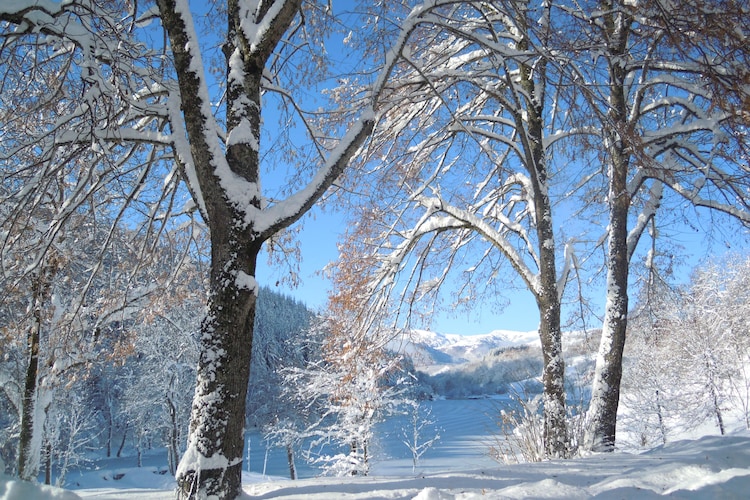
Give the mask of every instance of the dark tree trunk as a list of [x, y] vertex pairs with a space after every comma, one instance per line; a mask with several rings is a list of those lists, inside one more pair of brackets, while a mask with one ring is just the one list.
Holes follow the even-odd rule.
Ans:
[[248, 384], [256, 297], [256, 288], [246, 286], [245, 276], [253, 277], [255, 270], [255, 260], [261, 245], [240, 243], [239, 236], [230, 229], [236, 225], [230, 220], [221, 221], [215, 214], [211, 224], [212, 236], [212, 267], [211, 290], [208, 315], [201, 326], [200, 351], [196, 392], [194, 396], [188, 447], [177, 473], [180, 498], [191, 498], [214, 495], [221, 499], [238, 497], [241, 492], [241, 475], [244, 441], [245, 404]]
[[294, 452], [293, 448], [291, 444], [286, 444], [286, 450], [289, 469], [290, 475], [290, 479], [295, 480], [297, 479], [297, 474], [295, 462], [294, 457]]
[[177, 410], [173, 401], [167, 395], [167, 403], [169, 408], [170, 420], [169, 451], [170, 460], [169, 461], [170, 473], [174, 475], [176, 472], [177, 465], [179, 462], [179, 445], [178, 441], [179, 435], [177, 417]]
[[[222, 47], [226, 60], [226, 144], [216, 143], [219, 131], [211, 113], [207, 85], [194, 53], [196, 42], [189, 35], [193, 29], [188, 14], [177, 9], [175, 0], [157, 0], [163, 25], [168, 32], [180, 93], [181, 116], [172, 116], [182, 123], [189, 142], [190, 153], [180, 156], [182, 173], [209, 227], [211, 236], [211, 274], [208, 313], [201, 326], [200, 349], [196, 390], [193, 401], [188, 446], [177, 470], [178, 498], [215, 496], [221, 500], [240, 497], [246, 396], [248, 385], [257, 291], [255, 280], [257, 257], [264, 241], [299, 219], [340, 175], [348, 161], [372, 130], [374, 119], [363, 120], [327, 165], [323, 175], [315, 178], [315, 183], [293, 200], [287, 208], [267, 218], [261, 228], [258, 216], [261, 212], [259, 144], [261, 116], [261, 82], [266, 63], [299, 11], [302, 0], [275, 0], [261, 2], [253, 12], [242, 12], [236, 0], [227, 1], [227, 38]], [[256, 40], [246, 40], [241, 25], [246, 22], [257, 24], [262, 35]]]
[[123, 433], [122, 436], [116, 455], [117, 458], [120, 458], [126, 441], [127, 432], [129, 427], [127, 423], [126, 423], [123, 429]]
[[657, 389], [655, 393], [656, 402], [657, 408], [657, 415], [659, 428], [661, 436], [662, 445], [667, 445], [667, 432], [663, 414], [664, 412], [661, 400], [661, 392]]
[[37, 472], [35, 465], [38, 459], [32, 456], [35, 452], [32, 448], [32, 444], [34, 432], [34, 421], [36, 406], [38, 366], [39, 361], [40, 325], [36, 316], [27, 336], [27, 347], [29, 355], [29, 360], [27, 365], [22, 403], [21, 422], [18, 453], [18, 470], [20, 479], [33, 480]]
[[628, 271], [627, 242], [627, 208], [624, 202], [619, 203], [615, 200], [611, 209], [607, 287], [607, 295], [605, 315], [592, 390], [592, 397], [588, 416], [589, 422], [585, 442], [586, 447], [593, 451], [614, 451], [616, 428], [622, 373], [622, 360], [626, 334], [628, 305]]
[[[517, 114], [516, 121], [518, 130], [526, 131], [521, 135], [526, 164], [534, 191], [535, 228], [539, 247], [539, 286], [529, 285], [534, 292], [540, 316], [539, 334], [542, 346], [543, 358], [544, 450], [547, 457], [566, 457], [568, 452], [566, 401], [564, 382], [565, 363], [562, 354], [562, 334], [560, 324], [560, 304], [552, 212], [552, 208], [548, 193], [548, 177], [545, 150], [543, 144], [544, 114], [544, 94], [543, 87], [546, 77], [546, 65], [543, 60], [537, 62], [533, 67], [522, 65], [520, 71], [521, 83], [527, 93], [525, 124], [523, 115]], [[529, 48], [529, 41], [524, 39], [518, 44], [521, 51]]]
[[52, 462], [51, 458], [52, 452], [52, 448], [51, 444], [47, 440], [45, 448], [45, 480], [44, 484], [51, 485], [52, 467]]
[[592, 389], [592, 397], [588, 415], [588, 426], [585, 439], [585, 446], [592, 451], [613, 451], [615, 445], [617, 414], [619, 403], [623, 352], [626, 335], [628, 304], [628, 281], [630, 254], [628, 243], [628, 215], [631, 205], [627, 182], [630, 164], [628, 140], [629, 132], [627, 99], [625, 84], [626, 71], [624, 64], [632, 18], [627, 12], [614, 10], [606, 15], [604, 28], [609, 56], [609, 90], [608, 111], [602, 127], [608, 163], [608, 178], [609, 228], [607, 254], [607, 293], [603, 326]]
[[627, 218], [630, 206], [630, 199], [627, 193], [628, 158], [622, 153], [621, 143], [617, 137], [610, 137], [615, 145], [611, 159], [609, 196], [610, 204], [607, 274], [607, 292], [605, 315], [592, 390], [592, 398], [589, 410], [589, 425], [586, 438], [586, 448], [595, 451], [613, 451], [615, 444], [616, 428], [622, 373], [622, 360], [626, 334], [628, 306], [628, 282], [629, 262]]
[[39, 358], [44, 305], [47, 301], [54, 272], [54, 264], [43, 264], [32, 279], [32, 301], [31, 305], [32, 319], [27, 336], [27, 344], [28, 362], [26, 371], [22, 401], [20, 430], [18, 450], [18, 469], [19, 477], [24, 480], [34, 480], [39, 472], [40, 448], [35, 449], [34, 434], [43, 431], [34, 427], [41, 423], [36, 421], [36, 416], [39, 411], [38, 405], [39, 377]]
[[111, 457], [111, 453], [113, 434], [114, 431], [113, 426], [113, 420], [112, 415], [111, 406], [109, 406], [109, 410], [107, 412], [107, 427], [106, 450], [106, 457]]

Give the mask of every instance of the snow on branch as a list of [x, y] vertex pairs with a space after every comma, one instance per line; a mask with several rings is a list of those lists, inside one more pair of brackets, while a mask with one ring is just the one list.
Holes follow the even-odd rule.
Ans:
[[365, 111], [329, 155], [327, 160], [314, 177], [306, 186], [286, 199], [261, 211], [248, 211], [248, 215], [253, 221], [256, 232], [268, 237], [299, 219], [323, 194], [341, 173], [349, 161], [372, 131], [375, 121], [374, 113], [371, 109]]
[[[502, 233], [476, 214], [454, 206], [440, 203], [439, 209], [456, 220], [471, 227], [478, 232], [490, 243], [502, 252], [532, 292], [536, 294], [540, 293], [538, 275], [532, 272], [517, 250]], [[538, 267], [539, 261], [533, 246], [527, 244], [526, 249]], [[435, 199], [424, 198], [419, 201], [424, 205], [435, 205], [440, 202]], [[522, 235], [527, 232], [524, 228], [514, 225], [512, 229]], [[530, 242], [526, 236], [525, 241]]]
[[629, 259], [632, 258], [641, 236], [651, 220], [655, 217], [656, 213], [660, 206], [663, 194], [663, 184], [658, 181], [653, 183], [649, 191], [649, 196], [641, 212], [638, 216], [634, 226], [630, 231], [627, 238], [627, 254]]

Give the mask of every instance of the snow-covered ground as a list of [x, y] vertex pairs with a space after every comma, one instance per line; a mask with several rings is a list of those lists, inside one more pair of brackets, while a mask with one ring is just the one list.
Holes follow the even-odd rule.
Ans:
[[[736, 431], [727, 437], [705, 436], [671, 443], [664, 447], [640, 454], [616, 453], [591, 455], [581, 459], [552, 461], [536, 464], [504, 465], [494, 462], [486, 455], [487, 445], [492, 439], [492, 400], [435, 401], [432, 414], [441, 430], [441, 440], [423, 457], [415, 474], [408, 451], [399, 441], [400, 424], [397, 418], [381, 426], [381, 442], [376, 445], [376, 460], [370, 477], [352, 478], [310, 478], [292, 481], [281, 478], [286, 466], [280, 456], [270, 455], [265, 461], [265, 451], [259, 448], [251, 456], [252, 472], [245, 473], [244, 488], [248, 498], [313, 499], [418, 499], [422, 500], [492, 498], [589, 498], [638, 499], [666, 496], [674, 498], [727, 499], [750, 498], [750, 431]], [[172, 498], [173, 479], [165, 471], [166, 457], [153, 456], [144, 468], [135, 468], [133, 457], [98, 461], [99, 469], [72, 473], [68, 477], [68, 491], [36, 487], [0, 478], [0, 498], [18, 500], [91, 498], [96, 499], [151, 500]], [[257, 473], [265, 464], [268, 475]]]

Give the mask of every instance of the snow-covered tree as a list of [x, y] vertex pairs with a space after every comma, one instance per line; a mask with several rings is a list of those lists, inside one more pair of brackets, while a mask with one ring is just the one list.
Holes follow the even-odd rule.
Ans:
[[298, 401], [316, 409], [300, 436], [310, 438], [309, 459], [327, 474], [339, 476], [352, 475], [365, 475], [369, 473], [372, 453], [371, 448], [375, 438], [374, 426], [400, 405], [403, 388], [396, 384], [389, 383], [393, 372], [398, 369], [398, 356], [387, 356], [377, 342], [365, 342], [338, 337], [328, 338], [322, 349], [322, 359], [312, 361], [303, 369], [292, 370], [287, 378], [289, 384], [294, 386]]
[[[388, 342], [394, 337], [393, 332], [376, 322], [365, 321], [362, 315], [362, 301], [367, 299], [367, 275], [361, 272], [366, 264], [344, 244], [340, 247], [341, 259], [348, 261], [350, 265], [337, 268], [333, 274], [333, 290], [329, 296], [328, 311], [314, 323], [309, 339], [320, 347], [315, 349], [319, 355], [308, 359], [304, 367], [291, 367], [284, 370], [286, 391], [297, 403], [296, 414], [302, 417], [291, 424], [282, 420], [285, 436], [290, 437], [289, 429], [300, 438], [310, 438], [310, 458], [328, 474], [339, 475], [368, 475], [375, 424], [392, 412], [399, 403], [405, 389], [401, 376], [400, 357], [387, 349]], [[321, 453], [314, 450], [319, 447], [325, 450]]]
[[431, 408], [424, 405], [417, 398], [406, 401], [405, 406], [407, 409], [407, 423], [402, 430], [402, 441], [409, 450], [412, 456], [412, 473], [415, 473], [420, 459], [440, 438], [440, 432], [436, 425], [437, 421], [433, 418]]
[[[652, 218], [672, 207], [681, 208], [685, 202], [696, 211], [710, 210], [747, 223], [750, 219], [750, 205], [747, 193], [750, 180], [744, 167], [743, 139], [735, 125], [744, 111], [719, 104], [722, 99], [713, 94], [711, 86], [702, 84], [709, 68], [675, 50], [665, 18], [680, 19], [687, 13], [675, 2], [632, 2], [627, 0], [578, 3], [571, 11], [567, 52], [579, 62], [568, 66], [570, 88], [575, 89], [582, 106], [571, 109], [582, 115], [601, 164], [601, 174], [595, 178], [600, 199], [605, 203], [607, 215], [602, 224], [607, 230], [601, 243], [606, 243], [606, 299], [602, 336], [593, 383], [586, 447], [598, 450], [613, 450], [615, 441], [616, 421], [628, 311], [629, 273], [634, 253]], [[737, 77], [737, 65], [732, 61], [716, 57], [710, 70], [714, 76], [724, 73]], [[709, 46], [700, 47], [695, 43], [689, 51], [712, 50]], [[694, 17], [694, 28], [699, 29], [701, 17]]]
[[734, 406], [740, 409], [746, 428], [750, 429], [750, 338], [747, 334], [750, 328], [750, 258], [732, 254], [717, 266], [711, 269], [716, 272], [723, 285], [722, 312], [729, 320], [729, 330], [727, 334], [727, 340], [730, 345], [730, 362], [735, 365], [735, 371], [731, 373], [729, 381], [731, 396]]
[[510, 280], [531, 293], [538, 304], [543, 360], [545, 444], [549, 456], [565, 456], [568, 448], [565, 415], [564, 366], [560, 320], [561, 302], [572, 262], [572, 242], [557, 238], [552, 208], [563, 200], [551, 155], [574, 133], [566, 128], [557, 90], [551, 86], [559, 73], [552, 59], [557, 27], [550, 2], [434, 2], [428, 16], [410, 40], [402, 68], [389, 82], [390, 99], [399, 104], [378, 123], [371, 146], [360, 159], [376, 174], [368, 181], [356, 176], [352, 190], [369, 197], [355, 197], [357, 230], [350, 233], [349, 240], [362, 240], [357, 251], [374, 267], [370, 271], [374, 296], [370, 302], [373, 309], [394, 307], [408, 328], [413, 315], [422, 310], [428, 318], [443, 289], [452, 288], [455, 300], [450, 308], [480, 304], [487, 308], [501, 304]]
[[185, 294], [175, 302], [178, 297], [170, 296], [169, 305], [151, 308], [147, 316], [137, 323], [134, 327], [136, 337], [133, 342], [133, 357], [130, 364], [132, 369], [124, 395], [124, 408], [136, 439], [136, 447], [140, 455], [144, 438], [152, 445], [163, 446], [167, 449], [170, 472], [174, 475], [186, 441], [192, 394], [195, 387], [195, 367], [198, 359], [197, 326], [204, 315], [205, 288], [198, 286], [189, 297], [184, 290], [172, 290], [176, 295]]
[[[21, 356], [23, 375], [14, 369], [13, 384], [5, 383], [3, 389], [15, 393], [10, 396], [18, 412], [18, 474], [27, 479], [35, 478], [39, 470], [45, 422], [57, 398], [55, 392], [76, 377], [92, 363], [117, 354], [126, 336], [117, 336], [122, 332], [121, 325], [132, 318], [133, 311], [147, 302], [149, 295], [169, 280], [170, 275], [156, 272], [138, 257], [138, 250], [129, 245], [128, 234], [105, 234], [86, 217], [79, 217], [75, 226], [80, 247], [76, 248], [72, 238], [56, 238], [39, 268], [26, 275], [23, 267], [38, 254], [32, 249], [25, 255], [15, 254], [13, 265], [6, 267], [7, 273], [2, 283], [9, 296], [25, 298], [28, 302], [26, 308], [9, 313], [4, 348], [7, 352], [18, 351], [18, 357], [8, 358], [16, 362]], [[121, 244], [105, 255], [97, 251], [103, 238], [115, 239]], [[25, 231], [28, 245], [36, 242], [33, 230]], [[94, 267], [100, 267], [93, 280], [88, 271]], [[13, 298], [13, 308], [20, 304]], [[20, 249], [15, 247], [11, 255]]]
[[627, 431], [637, 434], [639, 446], [666, 443], [672, 434], [698, 426], [711, 419], [722, 434], [726, 431], [725, 416], [728, 412], [739, 414], [747, 421], [747, 372], [749, 347], [746, 334], [747, 293], [746, 282], [747, 258], [731, 254], [720, 262], [708, 263], [695, 272], [689, 284], [676, 290], [662, 284], [654, 287], [647, 298], [642, 298], [636, 312], [629, 321], [629, 334], [623, 383], [623, 399], [625, 410], [620, 416]]
[[722, 435], [726, 432], [725, 411], [732, 402], [733, 396], [740, 396], [736, 401], [742, 410], [743, 416], [747, 423], [747, 388], [750, 383], [746, 378], [748, 357], [747, 329], [744, 324], [747, 310], [747, 298], [746, 279], [747, 261], [736, 260], [725, 267], [712, 263], [696, 273], [691, 282], [689, 290], [684, 294], [681, 314], [677, 325], [683, 332], [678, 348], [679, 354], [689, 362], [692, 377], [699, 390], [695, 400], [704, 413], [713, 417]]
[[53, 402], [45, 423], [44, 449], [45, 461], [45, 484], [52, 484], [53, 472], [55, 479], [54, 484], [59, 487], [63, 485], [67, 474], [71, 469], [80, 468], [88, 462], [87, 455], [92, 445], [99, 437], [97, 430], [97, 410], [89, 406], [88, 401], [74, 390], [82, 385], [78, 383], [69, 385], [67, 389], [73, 389], [72, 394], [55, 394], [60, 401]]
[[683, 415], [689, 418], [695, 417], [681, 402], [690, 385], [684, 382], [689, 373], [684, 373], [674, 351], [674, 337], [679, 338], [683, 332], [675, 323], [675, 312], [681, 307], [678, 290], [674, 290], [661, 280], [644, 285], [637, 305], [628, 322], [628, 340], [624, 353], [623, 377], [622, 386], [624, 411], [619, 412], [622, 426], [627, 433], [635, 436], [637, 446], [646, 447], [666, 443], [674, 430], [676, 419]]
[[[350, 115], [347, 125], [328, 134], [312, 125], [310, 118], [319, 111], [307, 112], [298, 98], [325, 80], [325, 49], [331, 12], [330, 3], [298, 0], [231, 0], [214, 5], [184, 0], [159, 0], [154, 3], [84, 0], [56, 3], [25, 0], [0, 5], [3, 64], [3, 85], [15, 87], [8, 120], [3, 120], [3, 160], [10, 172], [29, 174], [9, 190], [19, 213], [42, 191], [36, 189], [58, 171], [73, 186], [49, 224], [51, 237], [66, 229], [67, 215], [89, 200], [103, 198], [118, 222], [142, 222], [148, 236], [158, 235], [170, 216], [196, 210], [211, 231], [211, 271], [208, 312], [201, 328], [198, 379], [191, 419], [189, 444], [178, 471], [179, 496], [215, 495], [227, 498], [239, 496], [245, 404], [257, 289], [255, 278], [258, 256], [263, 245], [299, 219], [328, 189], [372, 130], [383, 85], [405, 38], [418, 21], [420, 10], [416, 8], [389, 50], [370, 66], [377, 74], [357, 105], [333, 109]], [[270, 101], [286, 110], [278, 131], [273, 130], [274, 117], [261, 118]], [[292, 181], [276, 191], [260, 180], [274, 172]], [[309, 142], [301, 147], [292, 143], [291, 131], [296, 125], [307, 131]], [[50, 110], [47, 119], [34, 123], [36, 109]], [[116, 196], [105, 195], [113, 184], [121, 188]], [[179, 186], [187, 186], [191, 200], [185, 200]], [[73, 170], [71, 156], [83, 160]], [[212, 22], [200, 23], [202, 15]]]

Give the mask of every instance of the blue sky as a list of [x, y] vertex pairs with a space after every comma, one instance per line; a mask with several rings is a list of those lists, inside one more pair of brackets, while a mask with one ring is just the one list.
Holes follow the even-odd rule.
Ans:
[[[259, 283], [297, 298], [312, 308], [322, 308], [326, 305], [327, 295], [330, 288], [328, 280], [323, 277], [320, 271], [328, 264], [336, 260], [338, 253], [336, 243], [344, 228], [341, 215], [315, 208], [312, 216], [305, 217], [298, 223], [303, 225], [300, 237], [300, 242], [303, 259], [300, 272], [301, 284], [296, 288], [276, 283], [286, 270], [267, 266], [264, 255], [259, 258], [258, 277]], [[433, 317], [432, 330], [442, 333], [473, 335], [487, 333], [499, 329], [526, 331], [536, 330], [538, 323], [538, 315], [534, 301], [530, 293], [518, 290], [511, 298], [511, 303], [502, 313], [498, 314], [478, 306], [475, 311], [453, 313], [446, 311]]]
[[[302, 258], [300, 273], [301, 285], [296, 288], [276, 284], [288, 271], [280, 268], [269, 268], [264, 256], [260, 259], [257, 273], [260, 284], [275, 288], [300, 300], [312, 308], [322, 308], [326, 305], [329, 283], [321, 274], [321, 270], [338, 257], [337, 240], [345, 228], [341, 215], [316, 208], [298, 223], [303, 226], [300, 235], [300, 242]], [[720, 256], [728, 250], [747, 253], [747, 230], [736, 230], [740, 226], [721, 217], [716, 219], [710, 215], [693, 218], [694, 212], [684, 209], [685, 204], [679, 203], [673, 207], [682, 207], [672, 212], [663, 209], [657, 217], [664, 233], [661, 238], [665, 248], [676, 245], [671, 251], [676, 255], [674, 277], [679, 282], [687, 282], [693, 269], [713, 255]], [[473, 311], [445, 311], [433, 317], [431, 329], [440, 333], [463, 334], [467, 335], [488, 333], [499, 329], [525, 331], [535, 330], [538, 326], [539, 316], [535, 302], [530, 292], [517, 287], [507, 292], [508, 306], [499, 311], [477, 304]], [[595, 316], [603, 316], [605, 291], [602, 278], [585, 285], [585, 292], [591, 301]], [[352, 50], [344, 47], [340, 40], [346, 34], [336, 32], [329, 40], [332, 54], [337, 54], [337, 67], [346, 67], [352, 64]], [[650, 244], [649, 238], [644, 235], [633, 263], [642, 259]], [[631, 295], [636, 289], [636, 277], [631, 273]], [[717, 233], [712, 244], [706, 235], [715, 229]], [[587, 327], [596, 327], [596, 318], [590, 318]], [[264, 108], [273, 117], [273, 106]], [[561, 321], [566, 322], [566, 310]], [[557, 220], [564, 221], [559, 212]], [[273, 123], [273, 119], [267, 119], [265, 123]], [[264, 188], [270, 184], [264, 181]]]
[[[324, 211], [316, 207], [312, 213], [296, 224], [302, 224], [300, 239], [302, 258], [300, 274], [301, 284], [296, 288], [276, 283], [288, 270], [268, 266], [264, 256], [260, 257], [258, 272], [259, 283], [296, 298], [314, 309], [325, 307], [330, 284], [322, 275], [321, 270], [338, 257], [337, 240], [345, 228], [342, 216], [328, 209]], [[739, 225], [721, 218], [716, 219], [707, 214], [702, 222], [699, 217], [679, 226], [672, 224], [662, 231], [670, 233], [665, 237], [683, 248], [675, 273], [675, 280], [686, 283], [693, 269], [713, 256], [719, 258], [729, 251], [748, 254], [747, 230], [738, 230]], [[431, 330], [441, 333], [469, 335], [484, 334], [497, 329], [523, 331], [532, 331], [538, 327], [539, 318], [535, 302], [528, 291], [518, 289], [508, 292], [509, 305], [501, 311], [494, 311], [478, 303], [473, 311], [446, 311], [433, 316]], [[604, 295], [602, 283], [589, 285], [589, 292], [597, 315], [603, 315]], [[711, 228], [716, 230], [712, 241], [705, 232]], [[645, 237], [638, 248], [644, 248], [651, 244]], [[591, 318], [588, 327], [597, 327], [596, 318]], [[635, 292], [636, 278], [631, 276], [631, 286]], [[566, 319], [563, 311], [563, 324]], [[602, 296], [598, 302], [596, 296]], [[601, 294], [596, 293], [601, 287]]]

